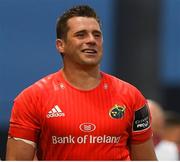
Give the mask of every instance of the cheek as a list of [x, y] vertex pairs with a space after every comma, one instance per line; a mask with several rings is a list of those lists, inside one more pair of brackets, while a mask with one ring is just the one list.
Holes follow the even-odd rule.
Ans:
[[71, 50], [79, 50], [83, 45], [83, 43], [75, 41], [73, 42], [71, 42], [70, 46], [69, 44], [69, 48], [71, 48]]
[[100, 45], [103, 46], [103, 40], [102, 38], [99, 42]]
[[71, 42], [71, 43], [66, 44], [65, 50], [67, 51], [65, 52], [70, 52], [75, 49], [75, 43]]
[[98, 46], [100, 49], [103, 49], [103, 45], [101, 41], [100, 43], [99, 41]]

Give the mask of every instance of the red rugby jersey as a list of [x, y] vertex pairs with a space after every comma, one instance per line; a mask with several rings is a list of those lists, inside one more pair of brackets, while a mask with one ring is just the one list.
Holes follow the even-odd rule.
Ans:
[[100, 83], [96, 88], [87, 91], [81, 90], [75, 88], [65, 81], [61, 70], [44, 78], [27, 88], [18, 95], [14, 101], [10, 122], [9, 136], [22, 138], [36, 142], [38, 147], [37, 156], [39, 160], [130, 160], [128, 146], [131, 143], [136, 144], [141, 143], [150, 138], [152, 134], [148, 108], [146, 106], [146, 100], [138, 90], [133, 86], [121, 80], [102, 72], [102, 79]]

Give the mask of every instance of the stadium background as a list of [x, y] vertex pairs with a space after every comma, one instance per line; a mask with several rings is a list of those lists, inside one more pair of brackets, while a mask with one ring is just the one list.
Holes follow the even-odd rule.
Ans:
[[146, 98], [151, 98], [161, 103], [165, 109], [172, 109], [180, 113], [179, 105], [180, 89], [180, 22], [179, 18], [180, 12], [180, 0], [114, 0], [104, 0], [100, 1], [94, 0], [33, 0], [29, 1], [25, 0], [0, 0], [0, 159], [4, 159], [10, 113], [13, 100], [20, 91], [42, 77], [50, 73], [57, 71], [62, 64], [61, 59], [55, 48], [55, 26], [56, 18], [66, 9], [73, 5], [82, 4], [88, 4], [95, 8], [103, 23], [104, 45], [104, 56], [102, 64], [102, 70], [115, 75], [131, 83], [140, 89]]

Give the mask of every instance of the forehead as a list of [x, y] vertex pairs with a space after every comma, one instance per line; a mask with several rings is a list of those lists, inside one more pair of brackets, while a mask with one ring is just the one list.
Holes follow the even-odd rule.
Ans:
[[101, 31], [100, 26], [96, 19], [95, 18], [83, 17], [73, 17], [69, 19], [67, 23], [68, 26], [70, 31], [73, 32], [79, 31], [82, 30], [96, 30]]

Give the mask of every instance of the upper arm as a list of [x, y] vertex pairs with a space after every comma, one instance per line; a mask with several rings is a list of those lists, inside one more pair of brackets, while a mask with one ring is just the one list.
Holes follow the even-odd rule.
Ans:
[[150, 137], [150, 139], [144, 142], [145, 143], [137, 144], [132, 144], [130, 147], [130, 155], [132, 160], [137, 160], [135, 161], [144, 160], [150, 160], [152, 161], [157, 160], [156, 155], [154, 149], [154, 147], [152, 139]]
[[35, 152], [35, 148], [31, 145], [24, 142], [20, 140], [16, 140], [12, 138], [9, 138], [7, 142], [6, 159], [7, 160], [15, 161], [16, 160], [22, 160], [24, 161], [29, 160], [33, 160]]
[[18, 95], [14, 101], [14, 102], [11, 114], [9, 130], [8, 135], [14, 138], [9, 138], [7, 142], [7, 148], [6, 159], [9, 160], [32, 160], [34, 156], [35, 148], [30, 144], [23, 142], [25, 141], [13, 139], [16, 138], [23, 139], [37, 143], [39, 135], [40, 129], [39, 119], [39, 114], [37, 110], [38, 108], [37, 103], [37, 98], [34, 93], [35, 93], [32, 89], [28, 89], [24, 91], [19, 95]]

